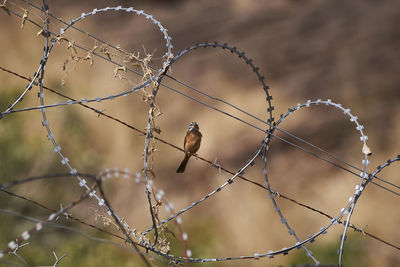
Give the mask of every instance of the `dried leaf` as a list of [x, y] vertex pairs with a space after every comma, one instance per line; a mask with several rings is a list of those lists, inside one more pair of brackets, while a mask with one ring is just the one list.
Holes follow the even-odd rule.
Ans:
[[91, 67], [93, 64], [93, 58], [91, 56], [91, 52], [87, 52], [89, 53], [82, 59], [86, 61], [89, 60], [90, 64]]
[[23, 15], [22, 18], [21, 25], [21, 29], [23, 29], [26, 21], [28, 17], [28, 13], [29, 14], [28, 10], [25, 10]]
[[111, 54], [108, 50], [107, 47], [102, 46], [100, 49], [100, 52], [104, 53], [107, 57], [109, 60], [113, 60], [111, 58]]
[[0, 5], [0, 9], [1, 7], [6, 13], [7, 11], [7, 13], [10, 17], [10, 13], [8, 7], [6, 6], [7, 0], [4, 0], [3, 4]]
[[77, 54], [76, 47], [75, 49], [74, 42], [68, 41], [68, 44], [67, 49], [71, 49], [72, 52], [76, 54]]
[[119, 72], [121, 71], [126, 73], [127, 71], [127, 70], [126, 66], [119, 66], [121, 67], [117, 67], [114, 69], [113, 76], [114, 77], [115, 77], [119, 76]]
[[44, 30], [42, 29], [35, 35], [38, 37], [43, 34]]
[[372, 155], [372, 152], [369, 147], [365, 144], [364, 143], [362, 150], [363, 153], [369, 156]]

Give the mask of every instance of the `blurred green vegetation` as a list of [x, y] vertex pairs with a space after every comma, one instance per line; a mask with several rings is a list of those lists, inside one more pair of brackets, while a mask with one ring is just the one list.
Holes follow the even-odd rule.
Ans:
[[[367, 257], [363, 257], [367, 251], [365, 241], [361, 235], [357, 234], [348, 233], [346, 241], [344, 247], [344, 252], [342, 262], [343, 266], [357, 266], [372, 267], [371, 263], [368, 261]], [[321, 264], [336, 266], [338, 261], [338, 250], [340, 245], [340, 241], [336, 242], [331, 242], [327, 244], [320, 244], [319, 242], [317, 246], [315, 243], [307, 246], [313, 253]], [[303, 251], [299, 251], [299, 253], [295, 253], [288, 263], [293, 265], [301, 263], [313, 263], [309, 257]]]
[[[52, 152], [52, 147], [39, 127], [39, 132], [29, 128], [35, 123], [28, 122], [29, 118], [23, 113], [7, 115], [0, 120], [0, 183], [46, 174], [67, 173], [67, 169], [59, 163], [60, 157]], [[40, 236], [44, 233], [32, 234], [33, 243], [20, 250], [20, 254], [28, 263], [41, 265], [52, 260], [52, 250], [57, 251], [58, 257], [62, 255], [61, 251], [67, 251], [68, 256], [63, 260], [63, 266], [111, 266], [115, 264], [119, 266], [144, 266], [137, 260], [137, 256], [131, 257], [129, 253], [106, 244], [98, 244], [79, 236], [71, 236], [71, 232], [58, 230], [56, 234], [49, 234], [45, 233], [45, 237], [38, 238], [34, 236]], [[58, 142], [68, 147], [68, 151], [77, 155], [75, 161], [87, 172], [96, 174], [101, 160], [97, 153], [85, 144], [91, 135], [77, 112], [71, 109], [63, 113], [59, 119], [64, 125]], [[58, 203], [69, 202], [73, 200], [72, 196], [79, 194], [73, 191], [75, 184], [70, 182], [73, 177], [68, 177], [42, 181], [38, 181], [13, 187], [8, 190], [20, 194], [53, 208], [59, 208]], [[0, 214], [0, 243], [6, 244], [20, 235], [22, 231], [32, 228], [34, 224], [28, 222], [24, 219], [7, 214]], [[51, 213], [30, 203], [11, 196], [4, 192], [0, 192], [0, 208], [9, 209], [24, 215], [44, 219]], [[5, 110], [21, 91], [19, 87], [3, 89], [7, 86], [0, 87], [0, 109]], [[37, 162], [42, 160], [44, 154], [51, 156], [45, 165], [39, 163], [39, 168], [34, 167]], [[95, 236], [107, 238], [103, 233], [94, 232]], [[50, 193], [41, 194], [34, 194], [37, 190]], [[20, 262], [13, 256], [8, 256], [10, 260], [14, 257], [15, 262]], [[35, 197], [28, 197], [32, 193]]]
[[[28, 119], [18, 114], [12, 114], [2, 118], [0, 121], [0, 149], [1, 147], [0, 156], [0, 182], [4, 183], [4, 182], [13, 180], [27, 174], [31, 168], [35, 160], [44, 152], [40, 135], [36, 135], [31, 138], [26, 138], [26, 136], [30, 131], [25, 125]], [[11, 90], [4, 90], [4, 88], [0, 88], [0, 110], [5, 110], [18, 96], [20, 92], [20, 88], [16, 88]]]

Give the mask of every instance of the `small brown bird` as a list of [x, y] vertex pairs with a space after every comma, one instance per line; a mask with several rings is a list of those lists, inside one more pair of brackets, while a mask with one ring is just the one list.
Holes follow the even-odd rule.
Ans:
[[201, 142], [202, 134], [200, 133], [198, 124], [196, 122], [192, 122], [189, 124], [189, 128], [184, 140], [184, 146], [185, 156], [179, 167], [176, 172], [179, 173], [183, 173], [185, 170], [185, 168], [190, 157], [196, 153], [199, 150]]

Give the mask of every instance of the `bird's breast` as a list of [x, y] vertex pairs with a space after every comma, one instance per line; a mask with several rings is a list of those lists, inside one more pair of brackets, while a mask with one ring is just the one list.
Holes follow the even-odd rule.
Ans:
[[189, 152], [192, 154], [197, 152], [200, 147], [201, 142], [201, 138], [202, 136], [200, 132], [199, 132], [192, 131], [188, 132], [185, 138], [185, 146], [184, 150], [187, 152]]

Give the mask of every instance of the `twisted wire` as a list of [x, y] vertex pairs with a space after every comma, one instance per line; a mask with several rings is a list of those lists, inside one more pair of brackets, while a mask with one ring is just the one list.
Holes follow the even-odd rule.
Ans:
[[[172, 59], [171, 64], [192, 50], [203, 47], [218, 47], [229, 50], [232, 53], [237, 54], [239, 58], [243, 58], [257, 76], [262, 85], [264, 90], [267, 94], [268, 108], [269, 117], [267, 121], [247, 112], [244, 110], [222, 99], [215, 97], [200, 90], [166, 73], [160, 76], [161, 78], [166, 77], [173, 80], [178, 83], [209, 98], [227, 105], [241, 112], [254, 119], [267, 125], [271, 128], [271, 124], [274, 120], [272, 115], [272, 111], [274, 108], [271, 104], [272, 96], [268, 93], [269, 86], [265, 83], [265, 79], [259, 72], [259, 68], [255, 66], [250, 58], [246, 57], [244, 52], [236, 50], [236, 47], [229, 47], [226, 43], [220, 44], [216, 42], [211, 42], [199, 43], [184, 50], [178, 53], [176, 57]], [[289, 132], [279, 128], [275, 125], [274, 127], [279, 131], [304, 143], [318, 150], [332, 158], [350, 167], [359, 171], [363, 170], [355, 166], [311, 143]], [[129, 56], [129, 53], [87, 32], [77, 27], [72, 24], [70, 25], [62, 19], [55, 16], [49, 12], [49, 16], [66, 25], [94, 39], [99, 42], [108, 46], [128, 56]], [[400, 190], [400, 186], [378, 177], [375, 178]], [[114, 64], [122, 68], [122, 65], [96, 53], [97, 56]], [[22, 0], [22, 1], [35, 8], [42, 11], [42, 9], [28, 0]], [[142, 76], [142, 74], [127, 67], [127, 70], [139, 76]], [[175, 89], [160, 82], [161, 85], [171, 90]], [[88, 52], [89, 50], [77, 44], [76, 44], [78, 48], [82, 49]], [[153, 66], [149, 66], [154, 70], [156, 70]], [[175, 92], [182, 93], [176, 89]], [[189, 97], [188, 95], [183, 94], [184, 96]]]
[[[329, 224], [323, 227], [316, 233], [302, 240], [298, 237], [280, 210], [274, 198], [274, 194], [269, 182], [267, 172], [267, 158], [268, 144], [273, 137], [288, 143], [318, 158], [358, 176], [356, 173], [330, 160], [323, 158], [307, 149], [292, 143], [273, 134], [275, 130], [283, 131], [277, 127], [283, 120], [294, 112], [304, 107], [323, 104], [342, 110], [356, 126], [361, 135], [360, 139], [365, 148], [367, 137], [363, 132], [364, 127], [358, 122], [358, 117], [351, 114], [349, 109], [346, 109], [330, 100], [319, 100], [313, 101], [309, 100], [303, 104], [299, 104], [280, 117], [279, 121], [275, 124], [272, 115], [273, 108], [267, 85], [250, 59], [233, 47], [215, 42], [207, 42], [190, 47], [181, 52], [173, 59], [171, 40], [165, 28], [153, 16], [132, 8], [115, 7], [97, 8], [72, 20], [65, 27], [60, 29], [60, 35], [62, 35], [77, 22], [90, 16], [109, 11], [119, 11], [132, 12], [138, 15], [142, 15], [159, 27], [160, 31], [164, 34], [167, 49], [163, 66], [156, 75], [152, 75], [141, 84], [121, 93], [103, 97], [97, 97], [92, 99], [70, 100], [64, 103], [45, 105], [44, 100], [44, 88], [45, 66], [53, 47], [57, 43], [55, 38], [49, 40], [50, 35], [49, 28], [48, 8], [44, 0], [41, 8], [44, 18], [44, 34], [45, 38], [44, 53], [39, 65], [38, 70], [25, 89], [11, 105], [2, 113], [0, 117], [12, 113], [37, 109], [41, 111], [45, 128], [56, 153], [61, 157], [61, 163], [69, 168], [71, 174], [79, 180], [79, 185], [87, 190], [81, 197], [95, 197], [98, 201], [98, 205], [107, 209], [107, 213], [114, 219], [127, 239], [139, 254], [145, 264], [149, 266], [149, 263], [144, 255], [140, 253], [134, 242], [130, 237], [132, 230], [126, 222], [122, 221], [110, 206], [101, 186], [98, 187], [100, 198], [93, 189], [88, 186], [85, 179], [80, 177], [78, 171], [71, 166], [68, 158], [61, 153], [61, 148], [56, 142], [49, 126], [45, 111], [48, 108], [74, 104], [84, 104], [90, 102], [99, 102], [112, 99], [135, 92], [144, 87], [155, 84], [152, 94], [153, 98], [149, 106], [149, 114], [146, 132], [144, 167], [144, 180], [153, 226], [145, 231], [145, 235], [152, 230], [156, 231], [154, 244], [142, 243], [147, 249], [163, 257], [176, 262], [206, 262], [243, 259], [256, 259], [264, 257], [273, 257], [277, 255], [285, 255], [295, 248], [303, 248], [311, 259], [318, 265], [319, 263], [305, 246], [306, 243], [312, 242], [318, 237], [326, 233], [330, 227], [339, 223], [347, 213], [347, 219], [344, 223], [344, 229], [339, 250], [339, 266], [341, 266], [345, 238], [356, 203], [367, 184], [374, 183], [373, 179], [378, 179], [375, 175], [382, 169], [399, 160], [399, 157], [389, 161], [378, 168], [379, 170], [372, 174], [367, 173], [368, 159], [368, 153], [363, 151], [364, 157], [362, 161], [363, 169], [356, 167], [310, 143], [289, 133], [289, 135], [352, 168], [361, 171], [360, 182], [356, 187], [353, 196], [349, 198], [348, 204], [342, 208], [337, 216], [332, 218]], [[156, 107], [155, 103], [158, 90], [161, 84], [163, 77], [167, 75], [168, 68], [181, 57], [191, 51], [201, 47], [217, 47], [228, 50], [243, 59], [245, 63], [251, 67], [262, 84], [265, 92], [268, 105], [267, 111], [269, 115], [268, 121], [261, 121], [270, 127], [267, 131], [238, 117], [221, 110], [169, 86], [167, 88], [237, 120], [265, 133], [264, 141], [247, 163], [223, 184], [202, 198], [157, 224], [155, 220], [150, 194], [151, 183], [147, 176], [148, 164], [148, 157], [150, 138], [156, 139], [153, 135], [152, 125], [154, 117], [151, 111]], [[163, 253], [155, 248], [158, 236], [157, 228], [191, 209], [233, 183], [236, 178], [242, 176], [247, 168], [251, 167], [260, 155], [264, 163], [263, 173], [265, 177], [266, 188], [270, 195], [271, 200], [283, 224], [289, 229], [289, 234], [294, 236], [296, 243], [289, 247], [247, 256], [216, 258], [193, 258], [187, 254], [183, 257]], [[40, 106], [17, 110], [13, 108], [21, 101], [33, 85], [38, 85], [40, 89], [39, 94]], [[52, 213], [47, 220], [52, 221], [57, 214], [65, 212], [68, 208], [63, 208], [57, 213]], [[239, 111], [248, 116], [260, 119], [245, 111], [235, 107]], [[379, 178], [379, 180], [397, 188], [400, 187], [383, 179]], [[8, 244], [9, 249], [15, 248], [17, 244], [13, 241]], [[30, 232], [24, 232], [22, 236], [24, 240], [28, 239]], [[221, 99], [213, 98], [232, 107], [235, 106]], [[77, 202], [72, 202], [68, 209], [80, 202], [82, 199]], [[186, 86], [195, 91], [202, 91], [190, 86]], [[6, 251], [0, 251], [0, 258]], [[386, 190], [399, 194], [390, 189], [386, 188]], [[19, 15], [12, 10], [11, 14]], [[213, 96], [203, 93], [212, 99]], [[37, 24], [28, 19], [31, 23]]]
[[[227, 44], [220, 44], [217, 42], [206, 42], [188, 48], [178, 54], [174, 61], [176, 60], [190, 51], [202, 47], [219, 47], [230, 50], [232, 53], [236, 53], [239, 57], [243, 57], [257, 75], [259, 80], [263, 83], [263, 87], [267, 94], [267, 100], [269, 104], [268, 112], [270, 113], [270, 117], [267, 122], [233, 105], [228, 102], [212, 96], [203, 92], [207, 96], [212, 99], [222, 102], [236, 109], [253, 118], [266, 124], [271, 128], [271, 122], [273, 119], [271, 111], [274, 109], [270, 102], [272, 98], [268, 93], [269, 88], [264, 82], [264, 77], [258, 73], [258, 67], [252, 66], [252, 60], [245, 57], [243, 52], [237, 51], [237, 49], [227, 46]], [[97, 97], [92, 99], [70, 100], [66, 102], [38, 106], [14, 110], [14, 109], [7, 110], [1, 113], [0, 117], [7, 114], [18, 112], [35, 110], [43, 108], [51, 108], [66, 105], [90, 103], [91, 102], [100, 102], [104, 100], [109, 100], [135, 92], [144, 87], [147, 87], [155, 77], [154, 75], [153, 77], [142, 84], [131, 89], [117, 94], [104, 97]], [[208, 104], [165, 84], [160, 83], [163, 87], [180, 94], [194, 101], [206, 106], [223, 114], [231, 117], [243, 123], [265, 133], [266, 131], [257, 126], [212, 106]], [[308, 145], [316, 149], [334, 159], [356, 170], [361, 171], [361, 169], [320, 148], [293, 134], [278, 127], [274, 127], [279, 131], [294, 138], [299, 141]], [[280, 137], [275, 136], [280, 140], [298, 148], [333, 165], [357, 176], [358, 174], [332, 161], [326, 160], [312, 152], [294, 144]], [[198, 92], [202, 92], [199, 90], [176, 79], [168, 74], [164, 73], [161, 78], [165, 76], [175, 80], [189, 88]], [[95, 55], [120, 67], [122, 67], [122, 65], [103, 56], [95, 52], [91, 52]], [[400, 197], [400, 194], [390, 189], [375, 182], [371, 182], [375, 185]], [[375, 178], [400, 190], [400, 186], [379, 177]], [[78, 44], [73, 44], [77, 47], [87, 52], [91, 51]], [[127, 67], [127, 70], [141, 76], [142, 74]], [[39, 27], [40, 26], [29, 19], [26, 20]], [[95, 39], [98, 40], [108, 45], [113, 46], [98, 38]], [[10, 10], [11, 13], [21, 17], [22, 16]], [[74, 30], [79, 28], [73, 26]], [[57, 35], [55, 33], [49, 32], [53, 35]], [[84, 30], [83, 32], [87, 34]]]

